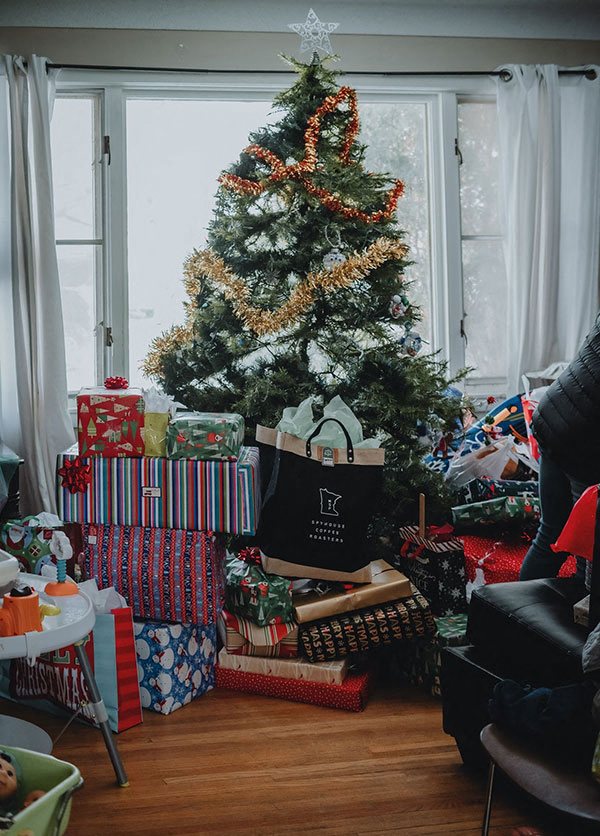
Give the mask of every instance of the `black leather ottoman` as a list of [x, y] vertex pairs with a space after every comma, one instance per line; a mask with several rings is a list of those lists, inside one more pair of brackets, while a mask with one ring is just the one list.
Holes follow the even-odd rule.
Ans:
[[507, 677], [499, 671], [490, 670], [485, 660], [474, 646], [443, 648], [441, 655], [441, 669], [440, 676], [443, 701], [443, 730], [454, 737], [464, 763], [469, 766], [486, 768], [488, 759], [480, 743], [480, 733], [483, 727], [489, 723], [488, 704], [496, 683]]
[[553, 686], [579, 681], [583, 678], [581, 656], [588, 630], [573, 622], [573, 605], [587, 594], [583, 581], [573, 578], [559, 578], [487, 585], [474, 591], [470, 603], [467, 635], [469, 642], [477, 648], [478, 658], [485, 659], [487, 668], [507, 671], [507, 677], [534, 685]]

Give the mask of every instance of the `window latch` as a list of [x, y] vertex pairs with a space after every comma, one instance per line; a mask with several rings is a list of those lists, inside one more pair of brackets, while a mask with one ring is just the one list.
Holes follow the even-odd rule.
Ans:
[[102, 145], [102, 154], [108, 157], [108, 161], [107, 163], [110, 167], [111, 161], [110, 135], [104, 135]]
[[467, 314], [464, 314], [464, 316], [460, 321], [460, 334], [465, 343], [465, 345], [468, 345], [468, 338], [467, 333], [465, 329], [465, 321]]
[[113, 343], [112, 326], [104, 326], [104, 335], [105, 347], [112, 347]]
[[463, 158], [458, 142], [458, 138], [455, 138], [454, 145], [454, 152], [455, 154], [458, 158], [458, 162], [461, 167], [463, 163]]

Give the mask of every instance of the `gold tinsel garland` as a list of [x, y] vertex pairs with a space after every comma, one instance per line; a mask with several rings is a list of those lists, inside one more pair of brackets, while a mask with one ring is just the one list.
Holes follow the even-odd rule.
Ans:
[[250, 289], [244, 280], [235, 274], [218, 255], [210, 250], [195, 252], [186, 262], [184, 268], [184, 283], [190, 301], [185, 303], [186, 321], [184, 325], [174, 327], [153, 340], [149, 352], [142, 365], [143, 373], [148, 376], [157, 376], [161, 373], [163, 356], [193, 339], [193, 320], [202, 279], [207, 276], [223, 290], [223, 295], [231, 302], [234, 311], [246, 328], [260, 336], [274, 333], [292, 324], [314, 301], [316, 291], [320, 289], [327, 293], [349, 287], [389, 260], [405, 258], [409, 247], [397, 240], [381, 237], [361, 253], [354, 252], [346, 261], [331, 268], [311, 273], [293, 289], [287, 301], [273, 312], [250, 304]]

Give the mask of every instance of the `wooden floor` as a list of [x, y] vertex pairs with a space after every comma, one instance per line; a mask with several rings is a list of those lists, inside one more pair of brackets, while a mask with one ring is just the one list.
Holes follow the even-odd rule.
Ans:
[[[335, 834], [339, 836], [374, 836], [378, 834], [479, 834], [486, 776], [471, 773], [462, 766], [452, 738], [441, 732], [440, 703], [416, 688], [379, 686], [365, 711], [358, 714], [217, 690], [167, 717], [145, 711], [143, 724], [117, 737], [130, 779], [130, 788], [117, 789], [99, 731], [73, 723], [55, 748], [54, 755], [77, 764], [85, 779], [85, 788], [75, 796], [69, 835], [92, 836], [132, 834], [276, 836], [280, 834]], [[540, 824], [539, 813], [504, 787], [498, 789], [491, 832], [496, 836], [509, 833], [515, 824]], [[37, 722], [55, 736], [62, 724], [56, 718], [1, 701], [0, 710]]]

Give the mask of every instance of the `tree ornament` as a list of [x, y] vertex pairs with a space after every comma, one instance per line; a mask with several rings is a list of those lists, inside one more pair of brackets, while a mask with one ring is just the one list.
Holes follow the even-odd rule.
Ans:
[[339, 27], [339, 23], [329, 22], [327, 23], [321, 22], [315, 12], [310, 8], [305, 22], [288, 24], [288, 27], [298, 34], [301, 38], [300, 52], [303, 52], [319, 50], [329, 55], [333, 54], [329, 35]]
[[409, 299], [403, 294], [395, 294], [390, 301], [389, 310], [390, 314], [394, 319], [398, 319], [406, 315], [410, 307]]
[[403, 354], [413, 357], [417, 355], [421, 351], [423, 343], [422, 337], [415, 331], [408, 331], [400, 338], [399, 343]]
[[345, 262], [346, 258], [340, 250], [341, 244], [341, 237], [338, 229], [335, 230], [336, 235], [334, 241], [331, 240], [328, 234], [327, 227], [324, 234], [326, 239], [332, 248], [332, 250], [323, 257], [323, 265], [326, 269], [330, 269]]

